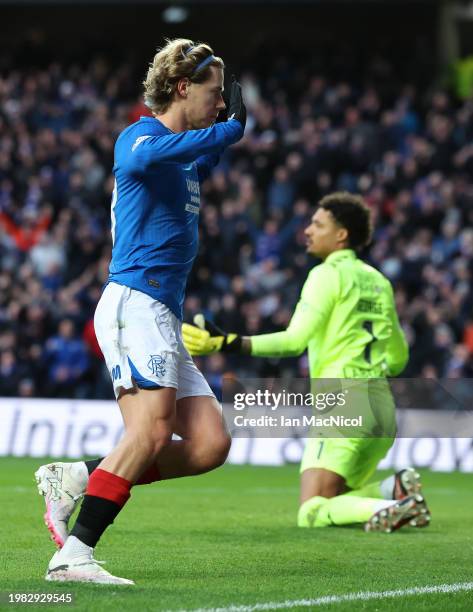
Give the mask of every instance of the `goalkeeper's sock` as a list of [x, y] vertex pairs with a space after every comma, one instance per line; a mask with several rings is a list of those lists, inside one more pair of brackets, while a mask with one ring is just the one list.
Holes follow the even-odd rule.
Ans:
[[319, 526], [316, 523], [319, 511], [322, 507], [327, 501], [326, 497], [319, 496], [315, 496], [305, 501], [300, 507], [298, 512], [297, 523], [298, 527], [312, 527]]
[[[365, 485], [359, 489], [354, 490], [342, 495], [370, 498], [385, 499], [392, 499], [392, 495], [388, 498], [385, 498], [382, 492], [381, 488], [382, 482], [378, 482], [369, 483]], [[390, 492], [392, 493], [392, 487]]]
[[388, 477], [379, 483], [380, 485], [380, 489], [383, 499], [395, 499], [394, 495], [395, 481], [396, 477], [394, 473]]
[[373, 514], [384, 508], [388, 507], [397, 502], [394, 500], [382, 500], [374, 498], [360, 497], [345, 494], [328, 499], [321, 497], [315, 497], [308, 500], [300, 507], [298, 518], [298, 526], [303, 527], [324, 527], [332, 525], [347, 525], [357, 523], [363, 523], [369, 520]]
[[348, 495], [362, 497], [377, 498], [386, 500], [390, 500], [394, 499], [393, 490], [394, 492], [395, 479], [395, 475], [392, 475], [383, 480], [375, 482], [369, 483], [360, 488], [345, 494]]

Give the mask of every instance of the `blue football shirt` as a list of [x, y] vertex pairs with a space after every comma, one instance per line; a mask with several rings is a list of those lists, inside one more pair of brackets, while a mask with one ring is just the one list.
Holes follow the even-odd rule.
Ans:
[[210, 128], [174, 133], [155, 118], [143, 117], [123, 131], [116, 142], [114, 167], [115, 183], [111, 207], [113, 248], [108, 281], [118, 283], [143, 292], [167, 305], [176, 316], [181, 319], [187, 278], [198, 250], [198, 223], [200, 204], [200, 184], [209, 174], [224, 149], [242, 138], [243, 129], [239, 121], [233, 120], [216, 124]]

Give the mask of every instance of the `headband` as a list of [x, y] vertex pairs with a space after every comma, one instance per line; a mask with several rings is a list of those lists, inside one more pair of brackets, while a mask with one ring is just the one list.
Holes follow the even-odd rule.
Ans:
[[197, 65], [198, 66], [194, 69], [193, 74], [195, 74], [202, 69], [215, 60], [215, 59], [214, 55], [211, 55], [209, 56]]
[[[210, 55], [198, 64], [194, 69], [192, 73], [192, 75], [194, 75], [213, 61], [215, 60], [215, 59], [214, 55]], [[195, 46], [191, 46], [185, 51], [184, 55], [187, 56], [190, 52], [196, 48]]]

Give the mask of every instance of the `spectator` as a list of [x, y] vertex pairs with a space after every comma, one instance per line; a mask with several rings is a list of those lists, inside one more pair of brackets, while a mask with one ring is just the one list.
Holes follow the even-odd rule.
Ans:
[[57, 335], [46, 341], [44, 358], [47, 365], [47, 371], [48, 387], [52, 395], [56, 397], [80, 397], [77, 386], [85, 376], [89, 365], [89, 359], [86, 346], [83, 340], [76, 336], [73, 321], [69, 319], [63, 319], [59, 322]]
[[[403, 83], [386, 60], [379, 60], [364, 74], [354, 72], [350, 82], [320, 72], [288, 55], [261, 70], [257, 62], [243, 80], [249, 112], [246, 134], [240, 144], [228, 152], [201, 190], [201, 251], [189, 280], [186, 310], [188, 317], [202, 309], [222, 324], [252, 335], [286, 326], [308, 267], [316, 263], [307, 259], [302, 231], [318, 198], [339, 187], [362, 192], [371, 207], [375, 221], [375, 239], [365, 256], [394, 282], [402, 322], [410, 339], [411, 357], [406, 375], [435, 377], [469, 375], [473, 350], [473, 182], [473, 108], [470, 100], [458, 100], [443, 90], [426, 97], [415, 85]], [[132, 65], [114, 66], [94, 57], [87, 68], [57, 63], [23, 73], [13, 68], [6, 57], [0, 78], [0, 366], [3, 373], [0, 391], [3, 395], [48, 395], [106, 397], [110, 390], [92, 330], [93, 312], [106, 276], [110, 252], [110, 201], [113, 188], [113, 144], [117, 133], [141, 114], [149, 114], [137, 90], [130, 89]], [[247, 371], [248, 363], [223, 357], [220, 362], [202, 360], [203, 368], [217, 381], [219, 371], [229, 366], [236, 374]], [[271, 370], [271, 376], [284, 372], [277, 360], [268, 365], [254, 361], [252, 376]], [[285, 365], [295, 374], [307, 369], [302, 360]], [[390, 74], [388, 90], [383, 74]]]

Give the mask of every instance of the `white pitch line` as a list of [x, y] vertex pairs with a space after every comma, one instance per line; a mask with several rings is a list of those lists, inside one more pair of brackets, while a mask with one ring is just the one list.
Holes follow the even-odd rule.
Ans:
[[313, 599], [289, 600], [282, 602], [276, 602], [258, 603], [251, 605], [231, 605], [227, 607], [213, 608], [201, 608], [192, 610], [187, 612], [252, 612], [269, 610], [288, 609], [298, 607], [312, 607], [353, 601], [392, 598], [427, 594], [452, 593], [473, 590], [473, 582], [428, 586], [377, 592], [358, 592], [341, 595], [335, 595], [325, 596]]

